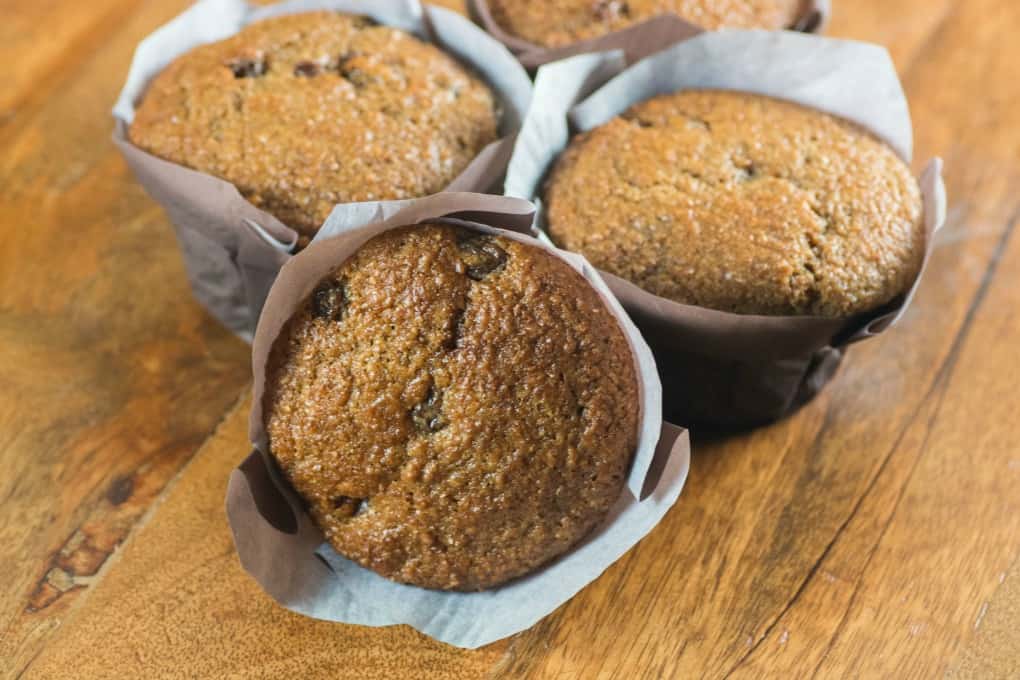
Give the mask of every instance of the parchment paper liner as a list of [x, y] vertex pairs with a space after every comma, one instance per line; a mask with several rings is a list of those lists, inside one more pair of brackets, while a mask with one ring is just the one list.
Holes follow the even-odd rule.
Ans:
[[[584, 55], [543, 66], [537, 74], [533, 103], [517, 141], [507, 174], [506, 194], [533, 199], [539, 206], [539, 236], [544, 237], [540, 195], [544, 178], [573, 132], [595, 128], [638, 102], [660, 94], [691, 88], [711, 88], [747, 91], [787, 99], [855, 121], [884, 140], [909, 163], [912, 153], [912, 130], [907, 103], [890, 57], [882, 47], [788, 32], [726, 31], [703, 34], [679, 43], [628, 68], [621, 52]], [[602, 275], [633, 318], [655, 352], [665, 388], [666, 418], [675, 422], [738, 426], [761, 424], [780, 417], [814, 397], [835, 372], [848, 345], [883, 333], [904, 314], [921, 280], [920, 275], [906, 294], [878, 312], [851, 319], [740, 315], [680, 304], [651, 294], [613, 275]], [[934, 159], [921, 176], [927, 238], [925, 266], [932, 250], [933, 236], [945, 221], [945, 191], [941, 176], [941, 160]]]
[[164, 207], [176, 230], [192, 289], [197, 299], [222, 323], [249, 342], [269, 287], [296, 244], [297, 234], [271, 215], [248, 203], [231, 183], [154, 157], [131, 144], [125, 133], [149, 81], [179, 55], [197, 45], [225, 39], [247, 24], [271, 16], [323, 9], [368, 15], [380, 23], [405, 30], [436, 43], [484, 76], [503, 102], [502, 139], [487, 146], [448, 188], [460, 191], [489, 191], [502, 177], [514, 137], [529, 101], [531, 92], [530, 78], [507, 49], [461, 15], [442, 8], [422, 5], [416, 0], [295, 0], [265, 7], [253, 7], [240, 0], [202, 0], [143, 40], [136, 50], [126, 83], [113, 112], [116, 119], [113, 139], [146, 191]]
[[[661, 387], [650, 350], [596, 271], [581, 256], [561, 251], [528, 236], [534, 208], [525, 201], [495, 196], [449, 193], [423, 199], [394, 203], [362, 204], [358, 211], [340, 205], [324, 226], [325, 235], [285, 265], [269, 295], [253, 344], [254, 397], [249, 434], [257, 449], [232, 473], [227, 494], [227, 512], [241, 564], [275, 600], [292, 611], [331, 621], [374, 626], [405, 623], [443, 642], [474, 649], [528, 628], [575, 595], [652, 530], [680, 495], [690, 465], [687, 432], [661, 421]], [[269, 456], [261, 409], [266, 363], [270, 348], [285, 323], [326, 273], [341, 263], [372, 236], [400, 226], [435, 220], [449, 221], [540, 246], [567, 262], [595, 287], [624, 330], [633, 349], [640, 382], [642, 416], [639, 443], [623, 494], [605, 522], [577, 547], [537, 571], [497, 589], [476, 593], [442, 593], [393, 583], [339, 556], [327, 543], [277, 471]]]
[[[488, 32], [514, 52], [526, 68], [533, 69], [544, 64], [581, 54], [622, 49], [629, 64], [657, 52], [674, 43], [701, 33], [704, 29], [673, 14], [663, 14], [606, 35], [581, 41], [557, 48], [548, 48], [532, 43], [507, 32], [496, 22], [486, 0], [467, 0], [472, 15]], [[792, 30], [814, 33], [822, 33], [830, 20], [831, 13], [830, 0], [807, 0], [803, 14]]]

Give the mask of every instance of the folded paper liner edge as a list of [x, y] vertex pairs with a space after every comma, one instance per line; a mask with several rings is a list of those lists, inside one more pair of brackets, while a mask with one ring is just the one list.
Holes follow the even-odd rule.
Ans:
[[[254, 394], [249, 433], [257, 450], [232, 476], [226, 506], [238, 553], [246, 569], [285, 607], [314, 617], [365, 625], [408, 624], [451, 645], [474, 648], [526, 629], [567, 600], [619, 558], [653, 528], [680, 495], [689, 465], [689, 440], [686, 432], [661, 421], [661, 388], [650, 350], [606, 285], [582, 257], [544, 245], [528, 235], [534, 208], [524, 200], [495, 196], [445, 193], [422, 199], [369, 206], [357, 217], [337, 211], [323, 227], [328, 235], [285, 264], [269, 296], [253, 344]], [[443, 593], [393, 583], [344, 559], [323, 544], [322, 536], [278, 474], [269, 455], [261, 408], [266, 366], [271, 346], [289, 318], [323, 276], [351, 256], [368, 239], [387, 230], [431, 220], [450, 221], [538, 246], [559, 257], [592, 284], [621, 325], [633, 350], [641, 391], [641, 428], [638, 445], [625, 490], [606, 522], [571, 551], [531, 574], [498, 588], [478, 593]], [[302, 556], [280, 560], [280, 551]]]
[[[782, 98], [852, 120], [873, 132], [909, 163], [912, 152], [912, 129], [906, 99], [888, 52], [876, 45], [790, 33], [758, 31], [726, 31], [702, 34], [680, 42], [628, 68], [619, 51], [582, 55], [543, 66], [537, 74], [532, 107], [526, 116], [507, 171], [506, 194], [534, 200], [539, 206], [538, 234], [546, 240], [539, 197], [543, 178], [569, 141], [572, 131], [592, 129], [630, 107], [655, 95], [690, 88], [714, 88], [744, 91]], [[921, 272], [896, 305], [864, 317], [843, 320], [808, 316], [765, 316], [736, 314], [678, 303], [647, 292], [620, 278], [603, 272], [603, 276], [628, 311], [677, 337], [679, 347], [729, 359], [745, 354], [774, 359], [797, 357], [830, 344], [837, 349], [886, 331], [905, 313], [921, 281], [934, 245], [934, 236], [945, 222], [946, 202], [941, 159], [931, 161], [919, 179], [924, 207], [925, 251]]]

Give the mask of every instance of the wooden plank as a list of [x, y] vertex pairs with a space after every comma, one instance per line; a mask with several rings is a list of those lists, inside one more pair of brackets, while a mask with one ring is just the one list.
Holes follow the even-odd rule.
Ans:
[[[833, 675], [1012, 677], [1017, 674], [1020, 580], [1019, 463], [1015, 449], [1017, 310], [1018, 244], [1012, 236], [1020, 209], [1013, 189], [1020, 178], [1020, 133], [1013, 124], [1020, 86], [1014, 74], [1019, 48], [1011, 47], [1009, 29], [1020, 24], [1020, 9], [1005, 0], [866, 2], [837, 4], [836, 34], [889, 40], [905, 78], [917, 125], [918, 160], [938, 152], [946, 156], [953, 212], [922, 294], [900, 329], [854, 350], [836, 382], [819, 400], [780, 425], [739, 436], [699, 436], [690, 483], [679, 505], [645, 541], [581, 594], [531, 631], [474, 653], [433, 643], [406, 628], [370, 629], [319, 623], [291, 615], [270, 602], [237, 566], [222, 517], [222, 495], [228, 472], [247, 450], [244, 428], [246, 404], [239, 404], [167, 494], [144, 529], [137, 532], [49, 645], [23, 644], [39, 658], [18, 657], [28, 677], [55, 677], [72, 668], [82, 677], [182, 675], [275, 677], [299, 672], [308, 677], [355, 673], [362, 677], [743, 677]], [[0, 268], [0, 295], [44, 306], [47, 298]], [[97, 155], [93, 173], [128, 183], [117, 161]], [[67, 290], [91, 290], [71, 273], [57, 272]], [[18, 146], [21, 161], [49, 168], [35, 153]], [[967, 83], [986, 82], [979, 107]], [[125, 265], [113, 280], [132, 281], [138, 271]], [[51, 381], [72, 370], [54, 362]], [[61, 120], [52, 112], [39, 116], [42, 126]], [[45, 255], [48, 241], [40, 237], [35, 251]], [[40, 506], [25, 504], [27, 518]], [[104, 218], [88, 212], [87, 224]], [[70, 401], [74, 414], [88, 410]]]
[[916, 0], [903, 0], [896, 2], [833, 2], [833, 19], [826, 33], [834, 37], [865, 40], [885, 46], [890, 52], [894, 61], [901, 72], [908, 68], [931, 36], [946, 20], [957, 4], [958, 0], [931, 0], [923, 3]]
[[97, 0], [87, 3], [64, 0], [8, 0], [4, 5], [4, 15], [0, 25], [0, 62], [8, 66], [0, 71], [0, 126], [12, 118], [27, 100], [40, 98], [76, 71], [75, 61], [95, 49], [120, 22], [135, 9], [138, 3], [130, 0]]
[[[108, 22], [88, 30], [107, 31], [84, 42], [69, 39], [58, 74], [43, 74], [51, 94], [41, 105], [20, 109], [0, 131], [0, 236], [0, 405], [0, 502], [5, 510], [0, 515], [0, 569], [7, 576], [0, 597], [0, 668], [19, 667], [35, 654], [78, 596], [94, 581], [102, 566], [164, 487], [208, 435], [248, 380], [247, 349], [192, 302], [172, 232], [158, 208], [143, 194], [108, 141], [113, 122], [108, 112], [125, 73], [136, 41], [178, 10], [182, 3], [147, 4], [142, 20]], [[76, 11], [66, 2], [55, 15], [36, 15], [53, 23], [90, 13], [92, 5]], [[30, 53], [35, 41], [16, 43]], [[89, 55], [96, 40], [103, 48]], [[100, 10], [93, 19], [111, 18]]]
[[[867, 559], [872, 549], [890, 536], [884, 532], [897, 498], [912, 504], [912, 529], [941, 521], [948, 508], [975, 523], [969, 529], [1005, 554], [974, 564], [973, 544], [947, 545], [935, 541], [928, 556], [953, 555], [956, 589], [935, 577], [947, 566], [936, 560], [923, 573], [938, 590], [911, 592], [910, 606], [942, 608], [956, 616], [917, 677], [929, 677], [945, 665], [968, 632], [960, 625], [959, 610], [980, 605], [972, 597], [993, 588], [1004, 568], [1001, 560], [1020, 551], [1020, 539], [1009, 519], [976, 512], [962, 500], [909, 495], [907, 486], [917, 460], [933, 447], [962, 466], [975, 454], [949, 437], [968, 416], [949, 406], [936, 413], [946, 424], [929, 432], [940, 395], [952, 395], [946, 376], [959, 356], [958, 335], [976, 321], [971, 315], [1014, 213], [1018, 150], [1012, 107], [1019, 93], [1009, 65], [1016, 62], [1016, 48], [982, 49], [985, 45], [1009, 46], [1012, 27], [1018, 25], [1014, 7], [993, 0], [958, 4], [927, 41], [901, 53], [898, 60], [913, 65], [906, 80], [918, 128], [918, 160], [943, 152], [948, 158], [952, 219], [921, 295], [902, 327], [884, 338], [854, 350], [837, 381], [821, 399], [784, 424], [743, 437], [714, 442], [697, 438], [691, 480], [680, 505], [637, 551], [537, 629], [519, 637], [511, 647], [514, 675], [525, 677], [707, 677], [811, 674], [837, 631], [860, 578], [871, 584], [888, 608], [903, 603], [884, 599], [895, 591], [893, 550], [885, 570]], [[864, 620], [863, 607], [876, 604], [856, 602], [847, 623], [869, 633], [868, 641], [888, 640], [868, 659], [893, 678], [916, 661], [919, 647], [902, 644], [895, 618]], [[868, 646], [843, 639], [838, 646], [821, 676], [854, 671]], [[845, 25], [858, 25], [854, 12], [872, 13], [879, 3], [837, 4]], [[994, 83], [989, 103], [976, 106], [966, 82]], [[984, 355], [991, 369], [1015, 361], [1005, 342], [999, 359]], [[926, 17], [929, 3], [903, 3], [918, 17]], [[979, 410], [986, 399], [975, 389], [972, 401]], [[988, 501], [987, 512], [1003, 508]], [[907, 543], [909, 527], [898, 538]]]
[[[38, 653], [77, 599], [96, 582], [106, 562], [161, 491], [204, 440], [248, 380], [248, 350], [192, 302], [174, 239], [162, 211], [145, 196], [109, 142], [110, 112], [138, 40], [188, 6], [188, 0], [142, 3], [110, 2], [87, 6], [64, 2], [29, 3], [19, 0], [0, 30], [8, 63], [19, 63], [18, 78], [29, 78], [25, 88], [11, 81], [0, 104], [15, 106], [0, 117], [0, 183], [0, 235], [6, 247], [0, 253], [0, 392], [0, 462], [9, 473], [1, 478], [0, 568], [12, 576], [0, 594], [0, 671], [19, 669]], [[41, 31], [53, 28], [52, 34], [40, 41]]]
[[240, 568], [223, 515], [223, 503], [229, 471], [247, 454], [246, 435], [249, 402], [241, 402], [185, 471], [148, 523], [136, 533], [104, 580], [81, 607], [56, 640], [30, 666], [24, 678], [58, 678], [73, 667], [78, 677], [240, 677], [252, 678], [341, 677], [354, 673], [359, 678], [477, 678], [497, 663], [505, 646], [496, 645], [479, 652], [466, 652], [438, 643], [404, 626], [378, 630], [320, 622], [292, 614], [273, 603]]

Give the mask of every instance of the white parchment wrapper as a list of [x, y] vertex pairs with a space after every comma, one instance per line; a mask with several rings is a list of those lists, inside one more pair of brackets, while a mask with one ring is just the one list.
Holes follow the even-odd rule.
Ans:
[[[539, 207], [538, 234], [544, 238], [541, 198], [543, 180], [574, 133], [598, 127], [637, 103], [661, 94], [700, 88], [744, 91], [785, 99], [854, 121], [884, 140], [906, 161], [911, 162], [913, 139], [908, 104], [888, 53], [880, 46], [788, 32], [720, 31], [689, 38], [627, 68], [620, 51], [583, 55], [543, 66], [538, 72], [532, 106], [519, 135], [507, 173], [506, 194], [534, 200]], [[739, 426], [771, 422], [814, 397], [835, 372], [848, 345], [884, 332], [905, 313], [921, 279], [921, 274], [907, 293], [879, 311], [850, 319], [741, 315], [681, 304], [651, 294], [616, 276], [602, 275], [639, 326], [656, 354], [666, 389], [666, 416], [675, 422]], [[945, 221], [945, 191], [941, 175], [941, 161], [935, 158], [920, 177], [927, 237], [925, 266], [931, 251], [934, 235]], [[698, 383], [697, 392], [683, 388]]]
[[[446, 193], [411, 201], [340, 206], [327, 221], [321, 237], [284, 266], [269, 295], [253, 343], [254, 396], [249, 435], [257, 450], [232, 473], [227, 493], [227, 512], [241, 564], [275, 600], [292, 611], [325, 620], [371, 626], [407, 624], [442, 642], [473, 649], [527, 629], [576, 594], [651, 531], [680, 496], [689, 469], [689, 443], [686, 432], [661, 421], [661, 387], [651, 351], [596, 271], [580, 256], [555, 249], [527, 235], [534, 215], [532, 204], [516, 199], [475, 194]], [[385, 231], [420, 222], [447, 221], [542, 247], [570, 265], [592, 284], [623, 329], [633, 351], [638, 374], [641, 413], [639, 439], [625, 489], [606, 521], [574, 549], [533, 573], [501, 587], [477, 593], [441, 592], [394, 583], [338, 555], [326, 542], [270, 459], [262, 412], [266, 362], [272, 345], [287, 321], [325, 275], [343, 262], [370, 238]]]
[[195, 297], [220, 321], [249, 342], [270, 285], [297, 243], [297, 234], [274, 217], [247, 202], [231, 183], [149, 155], [129, 142], [125, 133], [148, 83], [173, 60], [194, 47], [228, 38], [250, 23], [273, 16], [324, 9], [366, 15], [382, 24], [405, 30], [433, 42], [484, 77], [502, 102], [501, 139], [487, 146], [449, 188], [460, 191], [489, 191], [502, 176], [515, 136], [529, 103], [532, 88], [528, 75], [504, 46], [459, 14], [445, 9], [421, 4], [415, 0], [295, 0], [265, 7], [250, 6], [242, 0], [202, 0], [143, 40], [136, 50], [125, 85], [113, 110], [116, 123], [113, 138], [142, 185], [153, 198], [163, 206], [174, 225]]
[[[517, 55], [523, 65], [530, 69], [555, 61], [582, 54], [614, 50], [622, 50], [628, 63], [633, 63], [679, 41], [701, 33], [704, 29], [673, 14], [664, 14], [612, 33], [556, 48], [547, 48], [527, 41], [505, 31], [495, 20], [486, 0], [468, 0], [470, 12], [482, 26]], [[791, 29], [811, 33], [822, 33], [828, 24], [831, 14], [830, 0], [807, 0], [801, 17]]]

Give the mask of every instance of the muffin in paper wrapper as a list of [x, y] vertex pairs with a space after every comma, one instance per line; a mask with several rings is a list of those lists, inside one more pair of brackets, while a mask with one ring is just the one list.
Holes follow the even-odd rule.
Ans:
[[[906, 163], [912, 160], [913, 133], [906, 99], [888, 53], [879, 46], [788, 32], [722, 31], [690, 37], [629, 67], [621, 51], [582, 55], [544, 66], [538, 71], [533, 102], [517, 141], [507, 174], [506, 195], [532, 199], [538, 205], [537, 234], [546, 239], [541, 204], [543, 182], [573, 134], [600, 126], [638, 102], [685, 89], [721, 89], [756, 93], [794, 102], [855, 122], [886, 142]], [[730, 313], [678, 303], [649, 293], [618, 277], [603, 272], [603, 277], [631, 315], [655, 353], [664, 387], [666, 418], [675, 422], [730, 427], [754, 426], [776, 420], [813, 398], [834, 375], [848, 346], [884, 332], [902, 317], [911, 301], [930, 257], [934, 235], [945, 220], [945, 194], [939, 158], [932, 160], [920, 176], [926, 238], [923, 268], [909, 290], [879, 310], [851, 318], [838, 319], [807, 316], [762, 316]]]
[[446, 9], [421, 4], [416, 0], [295, 0], [264, 7], [250, 6], [242, 0], [201, 0], [138, 44], [127, 80], [113, 111], [116, 122], [113, 139], [147, 193], [162, 205], [173, 223], [194, 295], [220, 322], [250, 342], [265, 297], [278, 271], [295, 250], [298, 234], [273, 216], [246, 201], [232, 183], [156, 157], [131, 144], [126, 131], [149, 82], [173, 60], [196, 46], [228, 38], [250, 23], [274, 16], [325, 9], [368, 16], [381, 24], [407, 31], [440, 47], [484, 78], [501, 103], [500, 140], [488, 145], [448, 188], [461, 191], [489, 191], [501, 180], [512, 144], [531, 97], [531, 83], [527, 74], [507, 49], [463, 16]]
[[[672, 13], [663, 14], [610, 33], [559, 47], [550, 48], [532, 43], [510, 33], [496, 21], [486, 0], [468, 0], [468, 6], [473, 17], [497, 39], [513, 51], [526, 68], [533, 69], [545, 64], [581, 54], [617, 50], [622, 50], [628, 63], [632, 63], [657, 52], [680, 40], [702, 33], [705, 29]], [[806, 0], [799, 19], [790, 29], [810, 33], [822, 33], [828, 24], [831, 14], [831, 0]]]
[[[242, 565], [274, 599], [290, 610], [323, 620], [372, 626], [406, 624], [445, 643], [474, 649], [526, 629], [560, 606], [598, 576], [652, 530], [679, 498], [689, 468], [689, 443], [686, 431], [663, 422], [661, 415], [661, 387], [650, 350], [597, 272], [580, 256], [551, 247], [529, 235], [534, 209], [526, 200], [466, 193], [445, 193], [423, 199], [338, 206], [324, 225], [321, 237], [285, 265], [270, 292], [253, 342], [254, 397], [249, 433], [256, 450], [231, 474], [226, 501], [228, 518]], [[601, 525], [565, 554], [529, 574], [492, 589], [479, 592], [448, 592], [429, 590], [390, 581], [340, 556], [329, 546], [288, 483], [281, 476], [269, 452], [262, 410], [266, 367], [271, 347], [286, 323], [325, 275], [348, 259], [366, 241], [384, 231], [437, 220], [529, 243], [555, 255], [581, 274], [597, 292], [621, 326], [632, 350], [639, 382], [640, 412], [638, 442], [622, 495]]]

